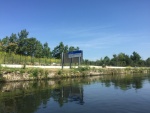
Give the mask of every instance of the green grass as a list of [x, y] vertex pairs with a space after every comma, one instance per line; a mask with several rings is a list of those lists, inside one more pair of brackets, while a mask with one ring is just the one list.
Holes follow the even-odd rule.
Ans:
[[49, 65], [53, 63], [60, 64], [61, 60], [60, 62], [60, 59], [48, 58], [36, 58], [29, 56], [25, 56], [19, 55], [12, 53], [0, 52], [0, 64], [20, 64], [35, 65]]

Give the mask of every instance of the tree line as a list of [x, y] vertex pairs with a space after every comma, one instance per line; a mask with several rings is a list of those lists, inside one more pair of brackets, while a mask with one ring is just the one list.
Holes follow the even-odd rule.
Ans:
[[7, 36], [3, 38], [0, 39], [0, 51], [9, 53], [13, 53], [21, 55], [34, 57], [39, 58], [55, 58], [60, 59], [61, 54], [62, 52], [66, 52], [75, 50], [79, 50], [79, 47], [70, 46], [70, 48], [68, 45], [64, 45], [63, 42], [60, 42], [59, 45], [54, 48], [54, 50], [51, 50], [51, 49], [48, 44], [47, 42], [43, 44], [38, 40], [34, 37], [28, 37], [29, 33], [25, 28], [24, 30], [22, 30], [17, 34], [13, 33], [9, 36]]
[[136, 52], [135, 51], [131, 54], [133, 55], [128, 55], [124, 53], [114, 54], [112, 58], [110, 58], [107, 56], [105, 56], [105, 57], [95, 61], [91, 61], [86, 59], [84, 60], [84, 64], [89, 65], [105, 66], [135, 66], [133, 67], [140, 66], [150, 66], [150, 57], [145, 60], [142, 59], [140, 55]]
[[[12, 53], [15, 54], [24, 56], [28, 56], [38, 58], [53, 58], [60, 59], [61, 57], [61, 53], [64, 52], [64, 53], [67, 52], [77, 50], [79, 50], [79, 47], [77, 47], [65, 45], [61, 41], [52, 51], [47, 42], [43, 44], [38, 40], [34, 37], [28, 37], [29, 33], [26, 29], [22, 29], [18, 34], [13, 33], [10, 35], [0, 39], [0, 52]], [[131, 56], [124, 53], [114, 54], [112, 58], [110, 58], [107, 56], [98, 60], [94, 61], [86, 60], [88, 59], [83, 60], [83, 64], [88, 65], [94, 65], [103, 66], [107, 65], [118, 66], [150, 66], [150, 57], [145, 60], [142, 59], [140, 55], [136, 52], [134, 51]]]

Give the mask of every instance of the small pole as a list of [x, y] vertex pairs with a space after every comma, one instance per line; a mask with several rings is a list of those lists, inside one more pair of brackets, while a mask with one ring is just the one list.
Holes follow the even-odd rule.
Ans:
[[70, 70], [71, 68], [72, 62], [72, 58], [70, 58]]
[[62, 51], [62, 57], [61, 58], [62, 64], [62, 68], [63, 70], [64, 62], [64, 56]]
[[78, 68], [80, 65], [80, 56], [79, 59]]

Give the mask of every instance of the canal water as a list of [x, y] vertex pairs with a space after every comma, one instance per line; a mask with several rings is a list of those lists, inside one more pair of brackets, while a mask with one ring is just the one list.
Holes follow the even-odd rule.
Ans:
[[13, 82], [7, 83], [0, 83], [0, 113], [150, 113], [150, 75], [148, 74], [146, 75], [136, 74], [134, 75], [108, 75], [89, 77], [81, 78], [59, 79], [55, 80], [39, 81]]

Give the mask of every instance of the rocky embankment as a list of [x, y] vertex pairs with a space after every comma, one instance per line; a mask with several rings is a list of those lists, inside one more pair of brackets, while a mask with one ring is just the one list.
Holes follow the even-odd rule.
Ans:
[[142, 73], [150, 73], [150, 68], [146, 67], [143, 68], [139, 67], [132, 67], [128, 68], [122, 67], [108, 67], [104, 68], [98, 67], [89, 67], [85, 66], [83, 67], [76, 68], [70, 69], [62, 69], [64, 70], [57, 68], [43, 68], [35, 67], [23, 69], [24, 68], [15, 68], [5, 67], [1, 67], [0, 74], [0, 81], [6, 82], [11, 81], [19, 81], [36, 80], [48, 79], [57, 78], [62, 78], [79, 77], [92, 76], [101, 75], [105, 75], [112, 74], [110, 75], [121, 74], [125, 74]]

